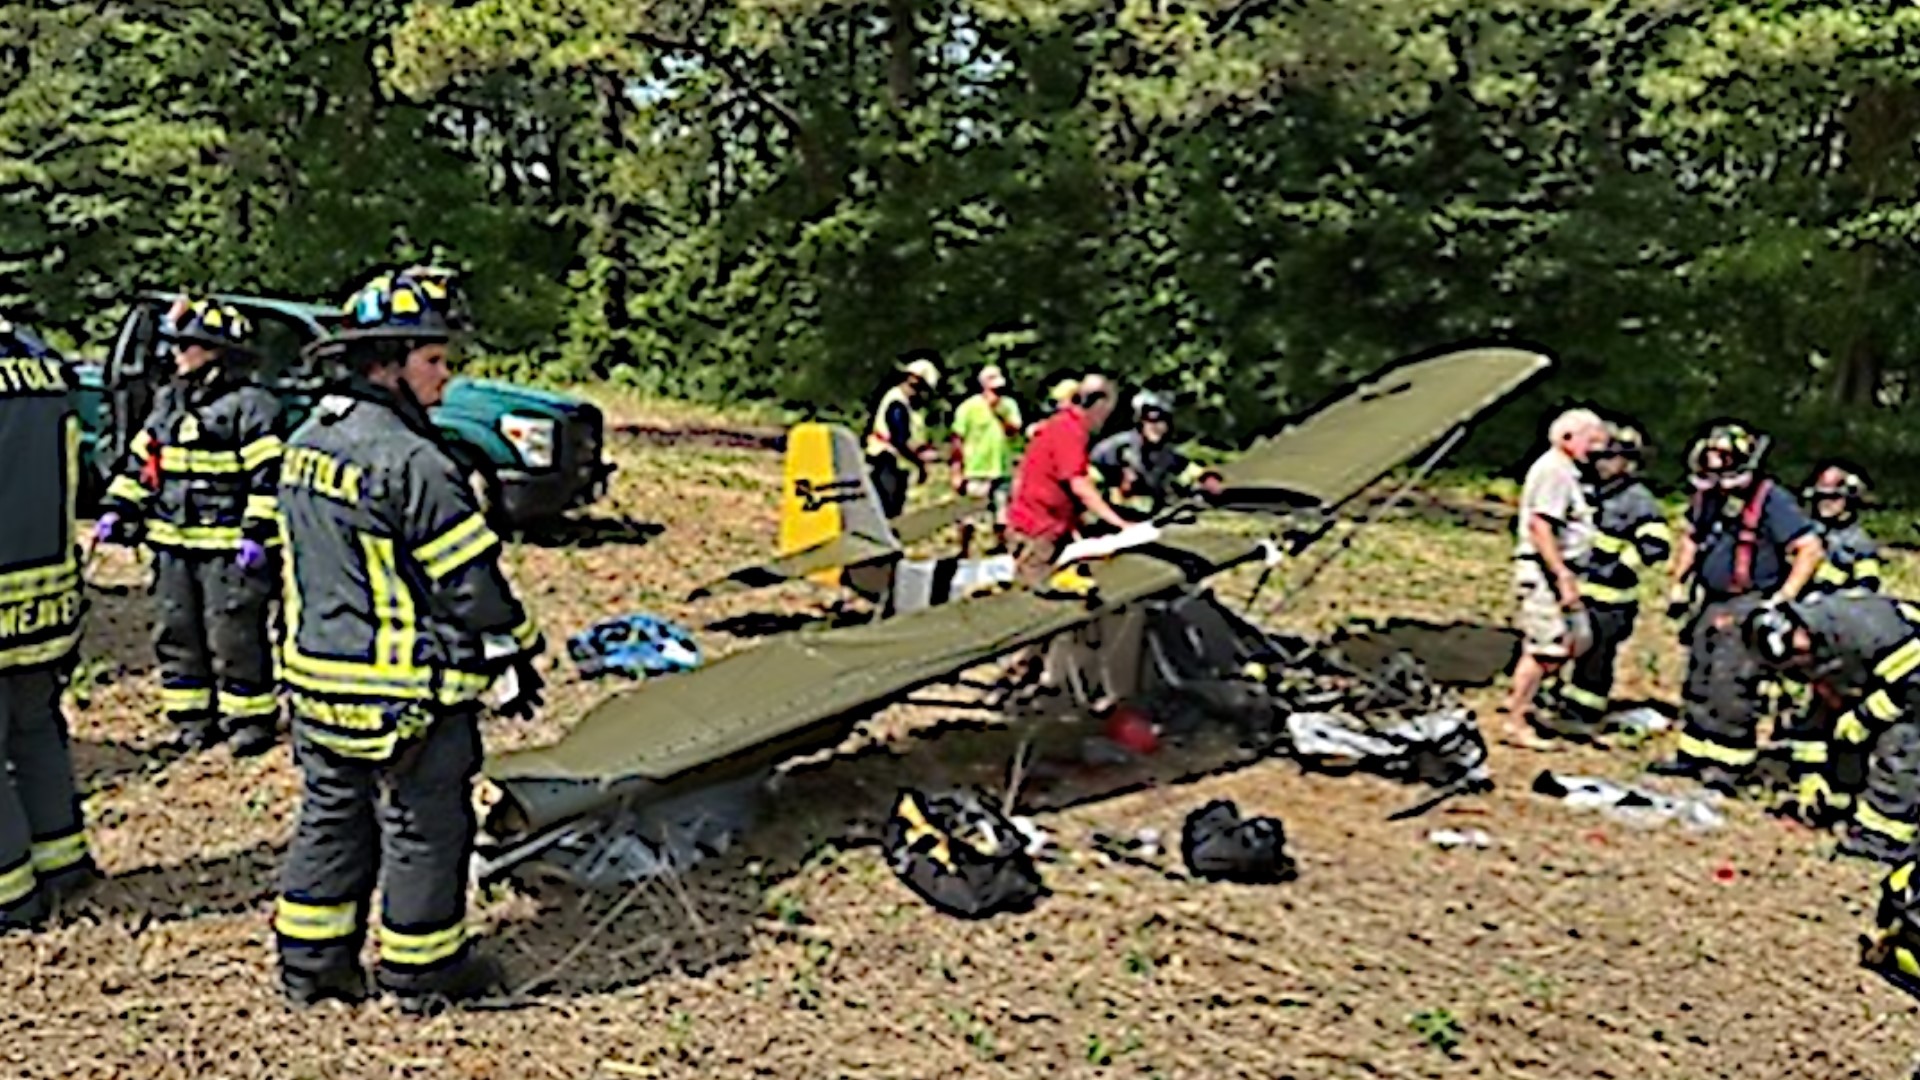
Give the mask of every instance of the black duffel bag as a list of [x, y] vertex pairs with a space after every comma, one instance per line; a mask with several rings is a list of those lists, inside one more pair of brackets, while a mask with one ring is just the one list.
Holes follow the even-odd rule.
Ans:
[[1273, 883], [1291, 880], [1297, 875], [1294, 861], [1284, 850], [1285, 834], [1280, 820], [1270, 817], [1242, 819], [1238, 807], [1230, 801], [1216, 800], [1191, 813], [1185, 821], [1182, 836], [1182, 852], [1189, 871], [1200, 878], [1248, 883]]
[[886, 827], [883, 842], [890, 867], [905, 885], [940, 911], [962, 918], [984, 918], [1001, 912], [1026, 910], [1046, 892], [1034, 862], [1026, 851], [1026, 835], [978, 796], [963, 792], [931, 796], [912, 790], [904, 790]]

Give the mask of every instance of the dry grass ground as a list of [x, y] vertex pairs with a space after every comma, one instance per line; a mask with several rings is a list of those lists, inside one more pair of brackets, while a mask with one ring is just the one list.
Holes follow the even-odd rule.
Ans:
[[[971, 925], [935, 915], [894, 881], [865, 837], [900, 781], [999, 780], [1013, 739], [925, 710], [893, 709], [874, 725], [878, 744], [795, 773], [748, 849], [667, 887], [606, 899], [494, 889], [478, 905], [498, 953], [529, 992], [509, 1007], [412, 1022], [382, 1005], [291, 1014], [278, 1001], [269, 926], [273, 873], [296, 809], [297, 780], [286, 750], [238, 763], [224, 753], [168, 762], [151, 751], [164, 736], [138, 594], [99, 596], [87, 670], [103, 679], [72, 712], [95, 849], [114, 881], [51, 930], [0, 940], [0, 1074], [19, 1077], [594, 1078], [669, 1076], [1015, 1076], [1675, 1078], [1904, 1077], [1914, 1049], [1914, 1004], [1855, 968], [1855, 935], [1867, 925], [1875, 873], [1830, 858], [1831, 842], [1739, 804], [1716, 832], [1629, 828], [1528, 793], [1540, 768], [1628, 777], [1665, 746], [1542, 754], [1496, 748], [1498, 789], [1409, 822], [1385, 819], [1420, 793], [1376, 779], [1305, 776], [1286, 761], [1265, 760], [1102, 796], [1130, 777], [1066, 774], [1027, 792], [1067, 854], [1044, 869], [1052, 893], [1030, 913]], [[766, 550], [779, 459], [753, 440], [675, 431], [719, 426], [711, 416], [631, 407], [611, 445], [621, 467], [613, 496], [567, 538], [515, 544], [511, 569], [554, 638], [611, 613], [651, 609], [703, 626], [778, 604], [801, 616], [824, 598], [800, 589], [684, 606], [691, 587]], [[1368, 530], [1276, 622], [1322, 632], [1368, 617], [1503, 627], [1509, 606], [1498, 516], [1423, 511]], [[1208, 885], [1181, 878], [1177, 854], [1140, 866], [1096, 856], [1092, 838], [1153, 827], [1171, 838], [1188, 810], [1215, 796], [1284, 818], [1300, 880], [1273, 888]], [[1649, 618], [1623, 664], [1623, 695], [1673, 701], [1678, 667], [1669, 624]], [[560, 658], [549, 714], [536, 724], [488, 730], [495, 749], [549, 738], [606, 689], [573, 681]], [[1479, 826], [1496, 838], [1490, 850], [1439, 851], [1424, 836], [1438, 826]], [[139, 586], [137, 559], [115, 552], [97, 569], [107, 585]], [[745, 640], [707, 630], [710, 652]], [[1238, 602], [1251, 582], [1236, 577], [1220, 591]], [[1490, 708], [1495, 688], [1468, 694]]]

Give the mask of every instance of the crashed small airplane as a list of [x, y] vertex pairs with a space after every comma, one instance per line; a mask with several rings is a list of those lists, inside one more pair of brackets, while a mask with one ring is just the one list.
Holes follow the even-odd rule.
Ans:
[[935, 535], [987, 507], [984, 498], [960, 497], [919, 508], [889, 522], [851, 431], [841, 426], [809, 422], [794, 426], [788, 433], [783, 472], [777, 557], [770, 562], [741, 569], [693, 591], [690, 602], [721, 594], [769, 587], [801, 579], [845, 588], [879, 606], [882, 617], [911, 612], [1013, 581], [1011, 557], [976, 559], [908, 559], [905, 546]]
[[[800, 629], [689, 672], [655, 681], [603, 700], [557, 743], [492, 757], [484, 773], [500, 794], [488, 817], [475, 871], [484, 879], [563, 852], [587, 882], [614, 880], [662, 857], [658, 832], [695, 828], [703, 793], [756, 785], [784, 759], [836, 745], [865, 717], [906, 695], [1023, 648], [1045, 645], [1049, 670], [1087, 701], [1094, 683], [1109, 696], [1165, 686], [1199, 699], [1282, 710], [1288, 657], [1275, 638], [1223, 608], [1203, 583], [1235, 567], [1262, 562], [1271, 570], [1324, 536], [1354, 497], [1426, 448], [1448, 449], [1476, 419], [1551, 365], [1542, 353], [1509, 347], [1470, 347], [1393, 364], [1222, 465], [1223, 489], [1203, 502], [1179, 507], [1088, 565], [1096, 590], [1087, 599], [1057, 599], [1014, 586], [856, 626]], [[818, 537], [789, 540], [804, 553], [769, 570], [771, 581], [897, 558], [899, 535], [866, 518], [843, 467], [788, 477], [784, 496], [817, 507], [852, 506], [848, 523], [830, 522], [824, 551]], [[820, 440], [830, 459], [840, 450], [830, 429], [803, 437]]]

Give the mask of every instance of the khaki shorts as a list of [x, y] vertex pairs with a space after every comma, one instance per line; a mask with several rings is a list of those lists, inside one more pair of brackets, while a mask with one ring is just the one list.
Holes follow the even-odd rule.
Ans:
[[986, 499], [987, 508], [984, 514], [975, 516], [976, 523], [984, 521], [994, 526], [1004, 526], [1008, 507], [1010, 502], [1011, 482], [1010, 478], [990, 479], [979, 479], [969, 478], [964, 481], [964, 494], [968, 497]]
[[1015, 573], [1017, 581], [1031, 588], [1040, 588], [1051, 576], [1054, 568], [1053, 563], [1060, 549], [1059, 540], [1036, 538], [1017, 533], [1009, 533], [1008, 544], [1015, 562]]
[[1542, 659], [1567, 659], [1572, 653], [1568, 613], [1561, 605], [1555, 590], [1543, 568], [1532, 562], [1521, 562], [1515, 567], [1515, 591], [1519, 602], [1516, 626], [1523, 635], [1523, 647], [1526, 653]]

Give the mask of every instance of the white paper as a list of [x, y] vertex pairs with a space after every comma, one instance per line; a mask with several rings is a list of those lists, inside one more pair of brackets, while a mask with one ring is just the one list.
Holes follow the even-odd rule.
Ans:
[[1067, 565], [1079, 561], [1108, 557], [1124, 550], [1158, 541], [1162, 530], [1150, 523], [1138, 523], [1113, 534], [1075, 541], [1064, 548], [1057, 559], [1057, 565]]

